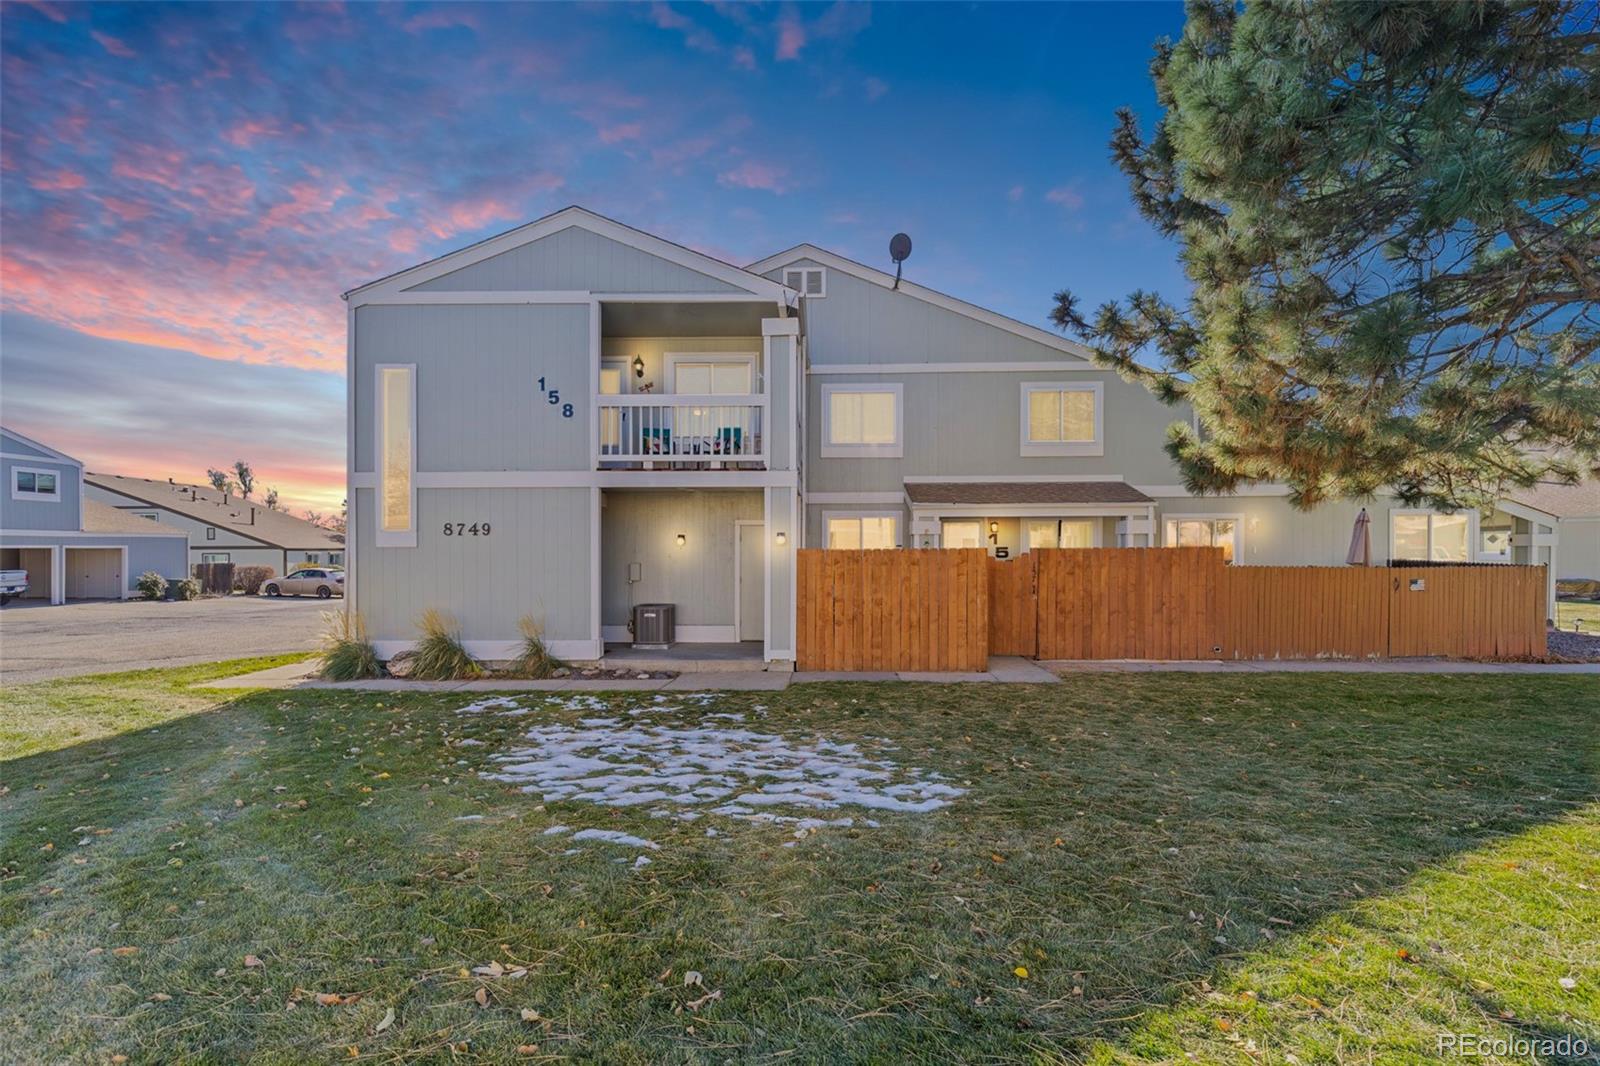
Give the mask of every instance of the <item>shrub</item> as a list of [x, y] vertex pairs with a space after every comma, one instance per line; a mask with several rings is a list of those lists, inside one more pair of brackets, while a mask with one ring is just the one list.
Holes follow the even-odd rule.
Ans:
[[135, 583], [135, 588], [144, 600], [157, 600], [163, 597], [167, 588], [167, 582], [165, 578], [154, 570], [147, 570], [138, 577]]
[[420, 680], [457, 680], [481, 677], [484, 669], [463, 647], [455, 620], [444, 612], [429, 608], [422, 613], [417, 624], [423, 635], [413, 650], [412, 678]]
[[322, 640], [320, 677], [335, 681], [359, 680], [381, 676], [382, 668], [375, 648], [368, 638], [362, 617], [357, 611], [322, 611], [325, 630]]
[[173, 600], [186, 601], [197, 599], [201, 594], [202, 588], [201, 583], [197, 578], [190, 577], [171, 582], [170, 589]]
[[240, 566], [235, 568], [233, 581], [234, 588], [248, 595], [257, 595], [265, 582], [275, 576], [275, 571], [270, 566]]
[[553, 671], [565, 664], [550, 654], [544, 641], [542, 625], [529, 616], [523, 616], [519, 621], [519, 627], [523, 635], [523, 647], [518, 657], [510, 663], [507, 672], [513, 676], [540, 679], [549, 678]]

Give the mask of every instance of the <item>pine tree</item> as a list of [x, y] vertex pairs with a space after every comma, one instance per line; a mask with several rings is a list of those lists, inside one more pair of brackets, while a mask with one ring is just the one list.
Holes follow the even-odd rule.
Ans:
[[1058, 292], [1052, 319], [1093, 346], [1102, 362], [1148, 385], [1166, 401], [1192, 403], [1205, 428], [1198, 438], [1181, 423], [1169, 429], [1167, 447], [1192, 492], [1224, 492], [1258, 480], [1287, 483], [1297, 506], [1387, 489], [1406, 501], [1443, 507], [1484, 506], [1507, 488], [1549, 479], [1569, 481], [1600, 462], [1600, 12], [1593, 0], [1494, 3], [1268, 3], [1190, 2], [1182, 39], [1158, 44], [1151, 70], [1164, 116], [1147, 142], [1130, 111], [1121, 110], [1111, 146], [1140, 212], [1179, 246], [1193, 294], [1180, 306], [1143, 291], [1082, 316], [1071, 292]]

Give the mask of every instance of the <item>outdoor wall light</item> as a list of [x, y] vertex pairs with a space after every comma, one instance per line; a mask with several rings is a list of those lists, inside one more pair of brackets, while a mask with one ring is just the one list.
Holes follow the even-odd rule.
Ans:
[[675, 538], [677, 546], [684, 546], [686, 543], [686, 535], [682, 533], [678, 533]]
[[782, 531], [775, 532], [775, 543], [781, 546], [786, 544], [786, 533]]
[[995, 521], [991, 521], [989, 524], [989, 532], [992, 534], [998, 534], [999, 528], [999, 524]]
[[632, 367], [636, 377], [640, 378], [644, 377], [645, 365], [641, 355], [636, 355], [632, 363]]

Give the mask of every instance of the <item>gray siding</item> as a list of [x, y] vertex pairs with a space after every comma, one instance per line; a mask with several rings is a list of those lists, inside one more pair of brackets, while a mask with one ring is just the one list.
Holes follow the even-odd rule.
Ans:
[[[907, 294], [828, 268], [825, 297], [806, 301], [805, 322], [812, 364], [919, 363], [1040, 360], [1053, 361], [1071, 360], [1076, 357], [1056, 348], [1003, 330]], [[785, 267], [768, 272], [765, 276], [780, 283]], [[808, 259], [791, 266], [823, 266]]]
[[36, 457], [50, 459], [54, 458], [32, 445], [21, 440], [11, 433], [0, 430], [0, 452], [32, 457]]
[[743, 292], [738, 287], [574, 226], [415, 286], [405, 291], [558, 291], [694, 293]]
[[[20, 460], [0, 459], [0, 529], [75, 530], [81, 528], [80, 471], [76, 466], [53, 459], [40, 457]], [[56, 501], [12, 499], [13, 471], [17, 466], [53, 472], [57, 475], [60, 499]], [[6, 451], [21, 443], [7, 436], [5, 443]], [[30, 447], [25, 453], [36, 454]]]
[[154, 570], [169, 580], [177, 580], [190, 575], [186, 542], [182, 537], [126, 537], [119, 541], [116, 535], [110, 534], [102, 538], [75, 538], [69, 547], [91, 547], [102, 543], [108, 546], [126, 543], [129, 549], [129, 573], [124, 576], [130, 590], [139, 575], [148, 570]]
[[[589, 308], [585, 305], [365, 306], [357, 310], [355, 388], [355, 470], [373, 471], [374, 366], [384, 363], [416, 363], [417, 425], [417, 467], [419, 471], [576, 470], [591, 468]], [[562, 401], [552, 406], [537, 389], [540, 376]], [[573, 417], [562, 417], [560, 404], [573, 403]]]
[[[1166, 425], [1187, 418], [1187, 410], [1165, 406], [1140, 385], [1124, 381], [1111, 371], [1053, 373], [1009, 372], [840, 375], [811, 374], [808, 386], [808, 489], [812, 491], [896, 491], [907, 476], [1109, 475], [1134, 484], [1174, 484], [1179, 476], [1162, 448]], [[1021, 455], [1021, 386], [1028, 381], [1102, 382], [1104, 390], [1104, 452], [1103, 456], [1047, 457]], [[824, 423], [821, 388], [824, 383], [845, 386], [887, 382], [902, 383], [905, 408], [903, 458], [821, 458]]]
[[[676, 623], [681, 626], [733, 626], [734, 618], [735, 573], [734, 568], [735, 520], [763, 518], [763, 498], [760, 490], [698, 491], [642, 491], [608, 490], [603, 494], [601, 567], [602, 621], [607, 626], [626, 625], [634, 603], [676, 603]], [[640, 563], [642, 580], [631, 587], [627, 579], [629, 563]], [[680, 548], [675, 542], [677, 533], [685, 534], [686, 544]]]
[[[374, 640], [416, 640], [415, 621], [424, 609], [434, 607], [454, 614], [467, 640], [517, 640], [519, 618], [528, 614], [543, 623], [547, 640], [590, 640], [592, 541], [590, 488], [547, 488], [543, 489], [429, 489], [418, 493], [418, 543], [416, 548], [377, 547], [374, 542], [375, 493], [364, 489], [356, 492], [357, 552], [354, 599]], [[491, 523], [489, 536], [446, 537], [441, 532], [444, 522]]]
[[1559, 538], [1556, 561], [1556, 576], [1560, 578], [1583, 579], [1600, 579], [1600, 519], [1568, 519], [1560, 522], [1557, 528]]

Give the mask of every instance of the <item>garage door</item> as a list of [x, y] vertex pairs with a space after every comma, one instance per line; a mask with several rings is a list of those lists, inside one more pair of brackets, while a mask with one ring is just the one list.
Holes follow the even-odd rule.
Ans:
[[91, 548], [68, 548], [65, 552], [65, 594], [67, 599], [120, 599], [123, 591], [122, 554], [120, 549]]

